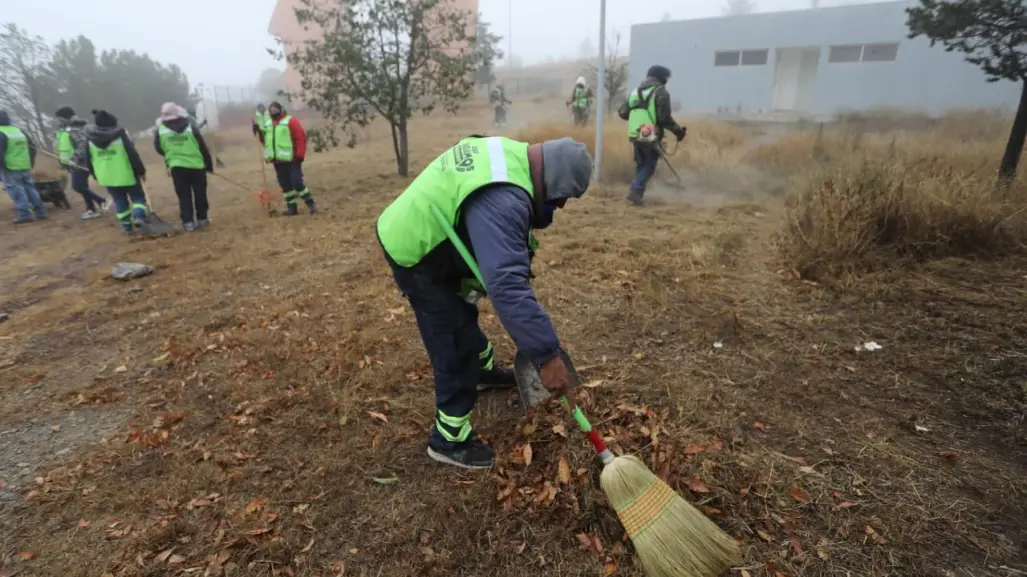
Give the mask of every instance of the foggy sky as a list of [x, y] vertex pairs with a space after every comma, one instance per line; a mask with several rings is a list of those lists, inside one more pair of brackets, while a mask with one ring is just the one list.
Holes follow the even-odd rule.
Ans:
[[[262, 69], [283, 66], [266, 53], [266, 49], [276, 47], [266, 30], [276, 0], [176, 0], [168, 3], [148, 0], [3, 0], [0, 22], [12, 22], [52, 42], [82, 34], [88, 36], [100, 49], [121, 48], [146, 52], [161, 62], [178, 64], [187, 73], [192, 84], [198, 83], [240, 86], [254, 84]], [[586, 36], [596, 46], [599, 36], [599, 0], [512, 0], [512, 21], [509, 17], [511, 0], [479, 0], [483, 17], [492, 24], [493, 32], [504, 37], [500, 47], [506, 52], [508, 45], [507, 36], [511, 36], [513, 52], [525, 65], [542, 62], [551, 56], [556, 59], [575, 56]], [[676, 19], [710, 17], [720, 15], [723, 0], [607, 0], [607, 31], [621, 33], [626, 52], [631, 24], [656, 21], [668, 12]], [[809, 7], [809, 0], [756, 0], [757, 11], [774, 11]], [[855, 2], [848, 0], [823, 0], [821, 6]]]

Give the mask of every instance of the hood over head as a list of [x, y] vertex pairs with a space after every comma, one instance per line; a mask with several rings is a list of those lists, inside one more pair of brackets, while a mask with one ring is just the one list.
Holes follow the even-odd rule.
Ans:
[[583, 76], [579, 76], [576, 81], [576, 85], [582, 87], [586, 86], [586, 81], [584, 77]]
[[172, 102], [166, 102], [162, 105], [159, 120], [161, 122], [170, 121], [179, 118], [183, 118], [188, 116], [187, 112], [185, 108]]
[[86, 133], [87, 137], [91, 143], [101, 148], [106, 148], [113, 142], [126, 134], [124, 129], [117, 126], [117, 118], [104, 110], [93, 110], [95, 125], [87, 128]]
[[[285, 110], [281, 103], [277, 101], [271, 101], [268, 106], [268, 113], [274, 116], [280, 116], [285, 114]], [[275, 112], [276, 109], [279, 112]]]
[[9, 113], [5, 110], [0, 109], [0, 126], [6, 126], [11, 124], [10, 119]]
[[660, 65], [652, 65], [647, 72], [647, 77], [656, 79], [660, 81], [660, 83], [665, 85], [671, 76], [671, 72], [667, 67]]
[[592, 169], [592, 159], [585, 144], [576, 141], [568, 137], [542, 142], [543, 171], [546, 205], [570, 198], [580, 198], [589, 186]]

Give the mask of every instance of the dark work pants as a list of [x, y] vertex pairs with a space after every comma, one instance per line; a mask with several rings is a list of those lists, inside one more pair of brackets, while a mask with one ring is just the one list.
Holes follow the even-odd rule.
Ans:
[[644, 193], [648, 183], [654, 174], [660, 157], [658, 148], [653, 144], [633, 142], [634, 154], [634, 159], [636, 166], [636, 173], [631, 185], [630, 189], [633, 196], [641, 199]]
[[479, 327], [477, 306], [467, 302], [458, 295], [459, 283], [445, 283], [429, 275], [422, 264], [407, 268], [396, 265], [386, 254], [386, 259], [391, 266], [397, 286], [408, 300], [414, 312], [422, 340], [433, 367], [436, 403], [436, 422], [432, 429], [431, 446], [442, 449], [450, 448], [469, 438], [471, 433], [470, 416], [477, 399], [477, 386], [481, 362], [479, 355], [486, 350], [491, 351], [488, 340]]
[[179, 201], [180, 217], [183, 224], [208, 219], [209, 204], [207, 193], [207, 176], [205, 170], [180, 167], [172, 167], [170, 170], [174, 188]]
[[105, 199], [91, 190], [88, 183], [89, 175], [89, 171], [81, 170], [72, 170], [70, 174], [71, 187], [83, 197], [87, 210], [92, 211], [98, 211], [100, 205], [104, 203]]
[[297, 197], [301, 197], [309, 206], [313, 201], [311, 195], [305, 186], [302, 165], [302, 161], [294, 160], [290, 162], [275, 162], [274, 166], [278, 183], [283, 192], [283, 197], [286, 203], [290, 205], [297, 205]]

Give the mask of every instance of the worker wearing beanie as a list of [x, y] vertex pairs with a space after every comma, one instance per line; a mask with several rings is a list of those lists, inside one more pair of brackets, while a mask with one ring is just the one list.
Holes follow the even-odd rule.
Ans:
[[180, 215], [184, 230], [191, 231], [208, 226], [210, 222], [208, 215], [209, 205], [207, 193], [207, 173], [213, 173], [213, 160], [200, 131], [190, 120], [184, 107], [168, 101], [161, 107], [161, 115], [154, 134], [154, 146], [157, 153], [163, 157], [169, 170], [179, 203]]
[[274, 165], [278, 182], [283, 192], [283, 197], [286, 203], [286, 216], [298, 215], [298, 197], [303, 199], [311, 214], [316, 214], [317, 208], [311, 194], [305, 185], [302, 166], [307, 150], [307, 137], [298, 119], [287, 114], [281, 104], [276, 101], [269, 104], [268, 111], [271, 121], [265, 134], [265, 160]]
[[145, 180], [145, 167], [134, 145], [124, 129], [117, 126], [117, 118], [104, 110], [93, 110], [95, 126], [87, 128], [88, 150], [86, 166], [97, 182], [106, 188], [114, 201], [117, 217], [124, 231], [129, 234], [149, 232], [149, 210], [142, 184]]
[[55, 113], [58, 123], [58, 128], [56, 138], [59, 161], [64, 168], [69, 172], [72, 189], [82, 196], [87, 210], [81, 215], [81, 219], [85, 220], [98, 218], [109, 211], [112, 205], [107, 199], [92, 191], [89, 186], [89, 171], [85, 169], [86, 161], [85, 157], [88, 153], [88, 140], [85, 133], [86, 121], [78, 117], [71, 107], [65, 106], [58, 109]]
[[[536, 245], [531, 230], [549, 227], [557, 210], [570, 198], [581, 198], [589, 185], [592, 163], [585, 145], [566, 137], [533, 145], [501, 137], [467, 137], [435, 159], [379, 216], [376, 231], [396, 283], [412, 307], [434, 374], [436, 412], [427, 455], [438, 462], [469, 469], [491, 468], [494, 452], [476, 436], [470, 422], [481, 374], [481, 353], [489, 344], [478, 324], [477, 298], [487, 294], [496, 313], [518, 349], [539, 365], [544, 386], [555, 394], [564, 394], [569, 386], [568, 372], [558, 353], [561, 345], [549, 317], [537, 300], [530, 284], [530, 264]], [[446, 234], [450, 228], [460, 236], [475, 260], [486, 286], [481, 286]]]
[[661, 153], [660, 144], [666, 131], [673, 133], [679, 142], [685, 138], [686, 129], [678, 125], [672, 117], [672, 108], [670, 95], [666, 88], [666, 84], [672, 73], [665, 66], [655, 65], [649, 68], [646, 78], [621, 106], [617, 114], [629, 123], [628, 131], [629, 139], [633, 144], [636, 174], [631, 186], [627, 199], [636, 205], [641, 205], [647, 184], [655, 172]]

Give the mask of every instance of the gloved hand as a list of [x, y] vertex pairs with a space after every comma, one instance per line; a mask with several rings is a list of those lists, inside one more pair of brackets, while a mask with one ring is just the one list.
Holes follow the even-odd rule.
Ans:
[[565, 395], [569, 393], [571, 384], [569, 374], [567, 368], [562, 359], [560, 354], [557, 355], [540, 366], [540, 374], [543, 384], [547, 390], [557, 397]]
[[685, 138], [686, 134], [686, 129], [682, 126], [675, 134], [677, 141], [680, 142]]

